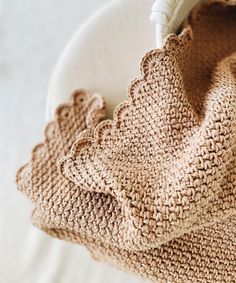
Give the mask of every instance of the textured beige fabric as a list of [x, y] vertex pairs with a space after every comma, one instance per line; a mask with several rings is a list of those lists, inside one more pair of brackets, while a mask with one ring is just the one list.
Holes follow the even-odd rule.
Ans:
[[[141, 61], [141, 77], [131, 82], [128, 92], [128, 99], [116, 108], [113, 120], [105, 120], [105, 103], [100, 95], [90, 95], [83, 91], [75, 93], [70, 104], [59, 106], [56, 115], [56, 120], [47, 126], [44, 143], [36, 146], [33, 152], [31, 161], [18, 171], [17, 180], [19, 189], [29, 196], [36, 206], [32, 216], [34, 224], [53, 236], [85, 245], [90, 249], [94, 257], [112, 263], [123, 269], [135, 272], [156, 282], [226, 282], [236, 282], [236, 91], [236, 6], [213, 3], [194, 11], [179, 36], [169, 35], [162, 50], [151, 50]], [[236, 1], [216, 1], [232, 4]]]

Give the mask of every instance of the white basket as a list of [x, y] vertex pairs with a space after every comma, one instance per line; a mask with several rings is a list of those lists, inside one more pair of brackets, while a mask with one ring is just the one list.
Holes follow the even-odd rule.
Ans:
[[197, 4], [201, 4], [205, 0], [156, 0], [152, 7], [152, 12], [150, 17], [151, 21], [156, 22], [156, 45], [158, 48], [162, 48], [164, 38], [171, 33], [175, 33], [183, 21], [188, 15], [191, 9]]

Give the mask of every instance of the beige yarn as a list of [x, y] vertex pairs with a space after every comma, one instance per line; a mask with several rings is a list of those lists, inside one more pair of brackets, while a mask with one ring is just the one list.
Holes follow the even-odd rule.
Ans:
[[236, 1], [221, 1], [203, 6], [193, 12], [181, 34], [168, 36], [163, 49], [150, 51], [143, 59], [141, 65], [142, 77], [133, 81], [128, 90], [128, 99], [116, 108], [113, 120], [105, 120], [105, 105], [101, 95], [91, 95], [81, 91], [75, 93], [70, 104], [61, 106], [57, 109], [55, 122], [48, 124], [45, 133], [46, 139], [33, 150], [31, 161], [19, 170], [17, 176], [17, 185], [35, 204], [32, 220], [35, 225], [55, 237], [86, 245], [95, 258], [111, 263], [123, 269], [137, 273], [156, 282], [170, 282], [179, 283], [192, 282], [227, 283], [236, 282], [236, 21]]

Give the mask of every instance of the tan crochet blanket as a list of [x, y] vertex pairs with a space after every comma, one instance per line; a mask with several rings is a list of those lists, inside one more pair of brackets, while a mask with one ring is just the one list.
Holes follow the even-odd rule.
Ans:
[[33, 224], [53, 236], [87, 246], [95, 258], [111, 263], [123, 269], [137, 273], [156, 282], [174, 282], [179, 283], [194, 282], [225, 283], [236, 282], [236, 5], [236, 1], [221, 1], [207, 4], [195, 10], [186, 22], [180, 35], [169, 35], [162, 50], [152, 50], [143, 57], [141, 64], [141, 77], [132, 81], [128, 90], [128, 99], [116, 107], [113, 120], [106, 120], [105, 105], [102, 96], [95, 94], [91, 95], [83, 91], [75, 91], [69, 104], [62, 105], [57, 109], [55, 121], [49, 124], [45, 131], [45, 141], [33, 149], [31, 161], [19, 170], [17, 176], [18, 188], [32, 200], [35, 206], [32, 216]]

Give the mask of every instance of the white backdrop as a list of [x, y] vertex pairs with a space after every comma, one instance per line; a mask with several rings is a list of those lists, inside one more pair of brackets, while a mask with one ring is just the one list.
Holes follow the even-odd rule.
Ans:
[[82, 247], [57, 240], [51, 238], [31, 225], [30, 220], [31, 204], [23, 195], [16, 190], [15, 181], [15, 173], [17, 168], [29, 159], [31, 149], [36, 142], [42, 140], [45, 121], [46, 96], [48, 89], [48, 83], [55, 65], [66, 44], [73, 33], [84, 20], [98, 8], [108, 2], [108, 0], [14, 0], [1, 0], [0, 5], [0, 134], [0, 261], [0, 283], [94, 283], [143, 282], [140, 278], [116, 270], [103, 264], [91, 260], [88, 252]]

